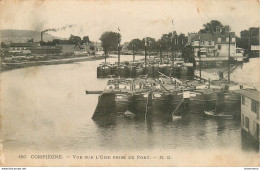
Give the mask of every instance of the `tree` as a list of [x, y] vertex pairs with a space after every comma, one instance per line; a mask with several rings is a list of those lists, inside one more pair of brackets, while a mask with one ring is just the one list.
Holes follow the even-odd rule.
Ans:
[[135, 39], [131, 40], [127, 47], [129, 51], [130, 50], [134, 50], [137, 51], [143, 49], [143, 42], [139, 39]]
[[1, 42], [1, 46], [2, 48], [6, 48], [8, 46], [3, 42]]
[[59, 44], [60, 44], [60, 40], [58, 39], [53, 39], [52, 44], [56, 45]]
[[194, 50], [192, 46], [190, 45], [186, 45], [188, 46], [183, 47], [181, 56], [184, 60], [184, 62], [188, 62], [193, 63], [195, 62]]
[[[101, 42], [101, 44], [103, 48], [105, 54], [106, 56], [109, 51], [116, 51], [118, 48], [118, 44], [120, 43], [121, 39], [121, 35], [119, 33], [113, 32], [104, 32], [101, 36], [100, 38]], [[121, 49], [120, 47], [119, 49]]]
[[90, 42], [89, 37], [90, 36], [84, 36], [82, 40], [83, 43], [89, 43]]
[[156, 42], [156, 46], [157, 50], [161, 48], [162, 51], [168, 51], [173, 49], [175, 51], [181, 51], [182, 49], [188, 41], [188, 37], [183, 34], [178, 35], [176, 32], [171, 32], [167, 34], [163, 34], [161, 38]]
[[211, 21], [210, 22], [203, 25], [204, 29], [202, 29], [198, 32], [203, 33], [209, 33], [213, 34], [215, 31], [216, 33], [217, 27], [223, 28], [223, 25], [217, 20], [213, 20]]
[[70, 35], [69, 42], [69, 43], [74, 44], [82, 43], [81, 42], [81, 37], [72, 35]]
[[90, 46], [90, 50], [94, 51], [95, 49], [95, 47], [92, 43]]
[[178, 48], [180, 51], [184, 48], [188, 41], [188, 37], [186, 36], [184, 35], [186, 34], [180, 34], [178, 37]]
[[155, 44], [155, 39], [150, 37], [145, 37], [147, 38], [143, 38], [142, 41], [143, 48], [144, 50], [145, 42], [146, 40], [146, 44], [147, 50], [154, 51], [156, 45]]
[[160, 44], [162, 52], [163, 51], [168, 51], [170, 47], [171, 41], [171, 36], [170, 38], [169, 34], [163, 34], [161, 37], [161, 38], [158, 43]]
[[237, 37], [236, 39], [237, 47], [241, 48], [246, 49], [245, 53], [248, 53], [250, 48], [250, 45], [259, 45], [259, 28], [255, 27], [252, 27], [247, 30], [244, 30], [240, 32], [240, 34], [241, 38]]

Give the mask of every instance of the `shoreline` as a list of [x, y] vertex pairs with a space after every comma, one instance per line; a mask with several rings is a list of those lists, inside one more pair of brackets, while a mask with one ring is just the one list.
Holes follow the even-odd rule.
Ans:
[[[26, 68], [35, 66], [54, 65], [65, 64], [69, 64], [77, 62], [88, 61], [92, 61], [105, 59], [105, 56], [101, 55], [103, 56], [90, 56], [74, 57], [57, 59], [53, 59], [37, 61], [33, 61], [15, 62], [6, 62], [0, 61], [1, 65], [0, 68], [0, 72], [4, 72], [17, 69]], [[112, 55], [107, 56], [107, 58], [117, 58], [117, 56], [116, 54], [112, 54]], [[137, 54], [136, 56], [138, 56]], [[0, 59], [1, 61], [1, 57]]]
[[77, 62], [88, 61], [92, 61], [105, 59], [105, 56], [90, 56], [86, 57], [82, 57], [66, 58], [49, 60], [35, 61], [31, 61], [21, 62], [11, 63], [1, 62], [1, 72], [4, 72], [16, 69], [31, 67], [36, 66], [53, 65], [65, 64], [69, 64]]

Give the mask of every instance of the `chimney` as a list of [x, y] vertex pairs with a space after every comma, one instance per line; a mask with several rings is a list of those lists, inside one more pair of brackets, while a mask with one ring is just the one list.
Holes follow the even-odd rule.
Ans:
[[43, 42], [43, 34], [44, 32], [42, 30], [41, 35], [41, 42]]

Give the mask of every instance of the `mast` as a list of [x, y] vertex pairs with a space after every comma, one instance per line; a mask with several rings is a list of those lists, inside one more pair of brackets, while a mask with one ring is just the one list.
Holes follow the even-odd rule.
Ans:
[[172, 31], [172, 36], [171, 40], [172, 46], [172, 64], [174, 67], [174, 42], [173, 33]]
[[162, 54], [161, 43], [160, 46], [160, 64], [162, 64]]
[[229, 34], [229, 46], [228, 50], [229, 48], [228, 53], [228, 83], [230, 83], [230, 32]]
[[120, 64], [120, 32], [119, 34], [120, 30], [118, 27], [118, 32], [119, 30], [118, 35], [118, 68]]
[[146, 69], [147, 57], [146, 50], [147, 52], [146, 48], [147, 44], [146, 39], [145, 37], [145, 67]]
[[199, 59], [199, 69], [200, 79], [200, 83], [201, 81], [201, 60], [200, 47], [201, 49], [200, 42], [200, 32], [199, 35], [199, 51], [198, 55]]
[[135, 45], [133, 43], [133, 62], [135, 62], [135, 50], [134, 52]]
[[[174, 67], [174, 41], [173, 43], [174, 30], [172, 33], [172, 64]], [[172, 19], [173, 31], [174, 29], [174, 24]]]
[[251, 32], [249, 28], [249, 34], [248, 47], [249, 53], [248, 57], [250, 58], [251, 54]]
[[175, 53], [175, 58], [177, 58], [177, 53], [176, 53], [178, 49], [179, 52], [178, 41], [178, 35], [176, 35], [176, 47], [177, 49]]

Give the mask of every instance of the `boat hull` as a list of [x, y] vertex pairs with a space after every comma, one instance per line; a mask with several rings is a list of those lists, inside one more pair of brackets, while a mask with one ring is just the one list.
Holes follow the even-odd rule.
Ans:
[[183, 111], [182, 107], [183, 95], [181, 94], [178, 93], [180, 92], [175, 92], [171, 94], [170, 95], [170, 112], [175, 115], [182, 115], [184, 114]]
[[133, 98], [131, 94], [125, 93], [117, 93], [119, 94], [115, 94], [115, 106], [116, 114], [121, 114], [127, 111], [128, 109], [129, 111], [129, 107], [131, 107], [131, 105]]
[[92, 119], [96, 119], [101, 118], [105, 116], [111, 116], [114, 112], [115, 114], [115, 93], [102, 93], [99, 97], [98, 103], [96, 107], [95, 111], [92, 117]]
[[153, 92], [152, 95], [152, 113], [153, 115], [158, 114], [162, 114], [167, 115], [171, 114], [170, 101], [170, 95], [165, 93], [155, 92]]
[[193, 114], [203, 114], [204, 108], [204, 104], [205, 98], [204, 100], [204, 95], [200, 93], [193, 93], [191, 97], [190, 98], [190, 113]]
[[134, 96], [132, 109], [135, 114], [137, 118], [144, 118], [149, 115], [151, 114], [151, 93], [144, 93], [146, 92], [142, 93], [136, 94]]

